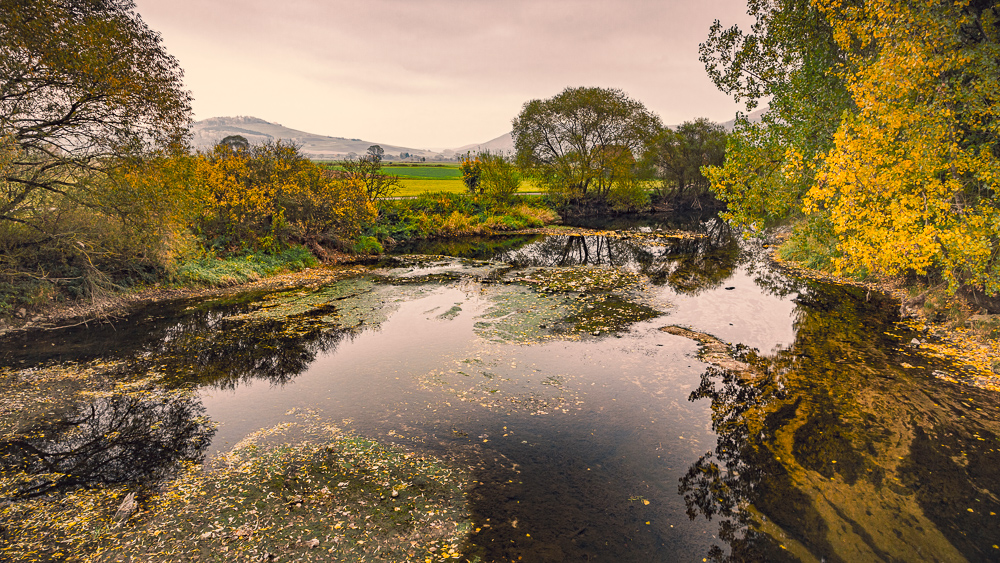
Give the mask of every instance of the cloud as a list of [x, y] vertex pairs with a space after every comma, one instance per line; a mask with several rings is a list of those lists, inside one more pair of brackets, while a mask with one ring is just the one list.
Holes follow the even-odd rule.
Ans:
[[360, 2], [305, 0], [267, 1], [138, 0], [138, 10], [151, 27], [163, 33], [166, 45], [186, 70], [198, 118], [244, 113], [322, 134], [351, 136], [418, 147], [444, 147], [484, 141], [505, 132], [524, 101], [556, 94], [567, 86], [621, 87], [671, 123], [700, 116], [723, 121], [732, 117], [738, 107], [711, 84], [697, 58], [697, 46], [716, 17], [727, 23], [745, 23], [745, 2], [714, 0], [700, 3], [660, 1], [522, 0], [368, 0]]

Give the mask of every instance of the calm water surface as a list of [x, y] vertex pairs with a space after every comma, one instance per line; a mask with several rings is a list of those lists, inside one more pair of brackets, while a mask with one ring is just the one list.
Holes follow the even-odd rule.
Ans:
[[[993, 561], [1000, 560], [1000, 423], [996, 395], [935, 376], [965, 377], [961, 368], [934, 360], [909, 342], [917, 336], [896, 324], [898, 305], [863, 291], [788, 277], [768, 267], [760, 248], [740, 245], [717, 222], [696, 226], [703, 236], [683, 239], [657, 237], [657, 223], [634, 227], [631, 236], [558, 236], [470, 241], [406, 249], [452, 257], [396, 258], [367, 275], [324, 287], [165, 304], [114, 323], [19, 337], [0, 343], [3, 363], [22, 367], [97, 358], [122, 359], [139, 370], [156, 369], [174, 387], [197, 385], [197, 397], [137, 404], [109, 399], [55, 411], [34, 439], [41, 450], [70, 455], [95, 480], [156, 479], [178, 458], [202, 458], [229, 448], [249, 433], [314, 413], [372, 437], [446, 454], [472, 467], [475, 484], [468, 496], [479, 532], [467, 548], [487, 561]], [[731, 373], [699, 361], [697, 342], [658, 330], [667, 325], [683, 326], [733, 343], [749, 370]], [[60, 439], [60, 425], [71, 419], [104, 437], [112, 431], [143, 439], [89, 450]], [[127, 468], [108, 463], [124, 450], [141, 463]], [[214, 432], [198, 422], [201, 415], [218, 424]]]

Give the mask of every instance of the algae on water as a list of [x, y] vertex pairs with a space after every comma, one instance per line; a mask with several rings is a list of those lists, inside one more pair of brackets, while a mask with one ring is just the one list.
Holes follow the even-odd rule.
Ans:
[[632, 324], [657, 317], [664, 313], [644, 303], [652, 301], [646, 294], [642, 274], [606, 268], [580, 267], [559, 268], [540, 267], [510, 272], [500, 280], [505, 283], [487, 291], [492, 305], [475, 325], [477, 333], [487, 340], [525, 344], [553, 338], [574, 339], [586, 334], [597, 335], [624, 331]]

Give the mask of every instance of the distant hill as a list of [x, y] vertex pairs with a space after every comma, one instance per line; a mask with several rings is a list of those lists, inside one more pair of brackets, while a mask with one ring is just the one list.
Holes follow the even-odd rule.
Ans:
[[488, 150], [492, 152], [514, 153], [514, 144], [511, 132], [509, 132], [496, 138], [484, 143], [466, 145], [455, 149], [453, 149], [454, 153], [461, 154], [483, 150]]
[[320, 135], [296, 130], [255, 117], [239, 116], [235, 117], [215, 117], [195, 122], [191, 127], [194, 148], [207, 151], [224, 138], [231, 135], [241, 135], [252, 143], [260, 143], [269, 140], [283, 140], [292, 142], [299, 146], [302, 153], [311, 159], [341, 159], [352, 153], [363, 155], [370, 146], [377, 144], [382, 147], [388, 160], [401, 160], [400, 154], [408, 154], [418, 158], [422, 157], [428, 160], [441, 160], [447, 158], [446, 153], [442, 153], [363, 140]]
[[[762, 108], [751, 113], [747, 116], [750, 122], [755, 123], [759, 122], [761, 118], [768, 108]], [[735, 118], [721, 124], [728, 131], [732, 131], [735, 125]]]
[[[514, 152], [513, 138], [510, 132], [485, 142], [470, 144], [439, 152], [348, 138], [327, 136], [296, 130], [255, 117], [245, 116], [230, 117], [215, 117], [195, 122], [191, 127], [193, 146], [199, 150], [209, 150], [226, 136], [241, 135], [252, 143], [260, 143], [269, 140], [285, 140], [297, 144], [304, 155], [313, 159], [343, 159], [351, 153], [363, 155], [371, 145], [378, 144], [384, 149], [387, 160], [407, 160], [401, 155], [409, 155], [409, 159], [424, 159], [431, 161], [452, 160], [458, 155], [483, 150], [510, 154]], [[758, 121], [766, 110], [765, 108], [749, 114], [751, 121]], [[728, 130], [732, 130], [736, 120], [731, 120], [721, 124]]]

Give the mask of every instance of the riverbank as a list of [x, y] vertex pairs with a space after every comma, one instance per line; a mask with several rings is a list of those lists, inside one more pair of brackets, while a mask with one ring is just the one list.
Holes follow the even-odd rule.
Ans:
[[924, 349], [930, 355], [957, 362], [965, 368], [966, 374], [960, 379], [944, 374], [937, 375], [940, 379], [968, 384], [979, 388], [1000, 392], [1000, 315], [990, 315], [974, 303], [955, 295], [950, 295], [944, 286], [930, 287], [906, 283], [902, 278], [884, 278], [873, 281], [861, 281], [806, 267], [796, 262], [782, 258], [781, 247], [787, 239], [788, 233], [780, 233], [766, 248], [774, 265], [797, 277], [822, 280], [839, 284], [863, 288], [870, 292], [878, 292], [891, 297], [900, 304], [901, 324], [922, 334], [910, 342], [911, 347]]
[[[780, 251], [788, 233], [778, 233], [770, 243], [764, 245], [770, 260], [775, 266], [797, 277], [822, 280], [860, 288], [890, 296], [899, 302], [904, 325], [923, 334], [913, 345], [923, 347], [931, 354], [961, 362], [972, 374], [963, 382], [1000, 392], [1000, 315], [986, 315], [958, 297], [948, 296], [944, 289], [908, 286], [900, 279], [884, 279], [873, 281], [860, 281], [805, 267], [799, 263], [782, 258]], [[0, 335], [27, 330], [49, 331], [111, 320], [139, 307], [174, 299], [216, 297], [232, 293], [300, 287], [318, 287], [363, 273], [379, 260], [379, 256], [328, 251], [321, 266], [263, 277], [254, 281], [210, 287], [198, 285], [183, 286], [162, 284], [127, 292], [108, 294], [86, 301], [52, 303], [27, 312], [23, 317], [0, 318]], [[549, 235], [580, 236], [603, 236], [613, 238], [650, 237], [646, 234], [615, 230], [600, 230], [560, 225], [550, 225], [507, 232], [503, 236]], [[656, 233], [668, 239], [698, 237], [693, 233], [682, 231]]]
[[29, 330], [42, 330], [49, 331], [108, 321], [124, 314], [133, 309], [168, 300], [219, 296], [239, 292], [297, 287], [315, 287], [360, 274], [368, 268], [364, 264], [374, 262], [375, 257], [364, 255], [348, 255], [339, 253], [329, 262], [320, 266], [292, 272], [284, 272], [243, 283], [208, 287], [197, 285], [181, 286], [169, 284], [159, 284], [135, 290], [116, 293], [106, 293], [90, 299], [70, 302], [53, 302], [30, 310], [22, 309], [24, 315], [0, 318], [0, 335]]

